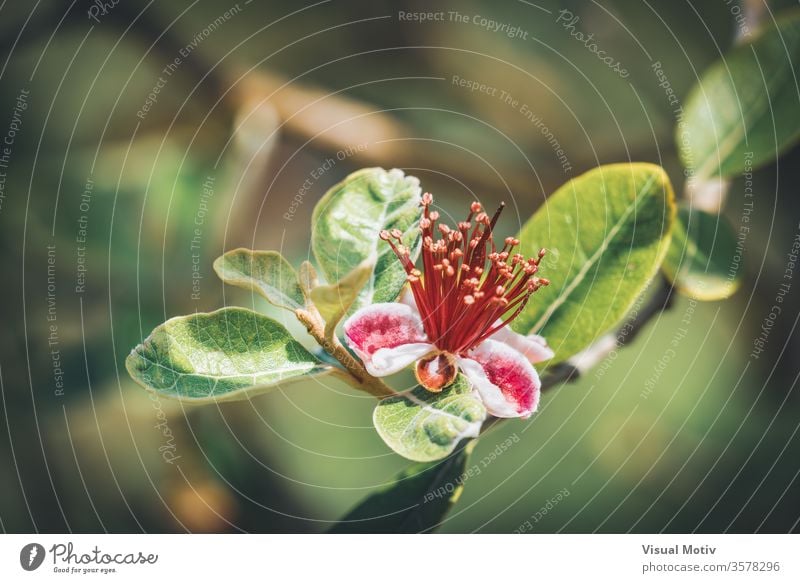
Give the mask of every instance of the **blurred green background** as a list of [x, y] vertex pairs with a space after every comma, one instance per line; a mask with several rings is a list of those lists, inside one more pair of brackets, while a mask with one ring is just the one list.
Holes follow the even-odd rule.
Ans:
[[[738, 25], [731, 4], [723, 2], [424, 2], [170, 2], [125, 0], [103, 11], [90, 1], [7, 4], [1, 8], [0, 136], [16, 126], [4, 171], [0, 223], [4, 275], [0, 364], [0, 527], [5, 531], [195, 531], [319, 532], [409, 463], [387, 449], [371, 427], [373, 399], [339, 384], [296, 386], [242, 403], [194, 408], [151, 398], [128, 378], [122, 362], [131, 349], [166, 318], [229, 304], [255, 307], [302, 331], [249, 293], [221, 286], [210, 267], [214, 257], [235, 246], [280, 250], [296, 264], [309, 256], [310, 212], [325, 190], [353, 170], [366, 166], [399, 167], [419, 177], [446, 210], [460, 217], [466, 201], [510, 202], [501, 231], [513, 233], [559, 184], [601, 163], [635, 160], [663, 164], [679, 193], [684, 181], [673, 138], [675, 119], [649, 63], [658, 59], [681, 100], [705, 68], [733, 45]], [[800, 519], [797, 300], [796, 280], [758, 360], [749, 354], [776, 297], [800, 218], [800, 150], [795, 148], [777, 162], [752, 174], [755, 203], [745, 247], [743, 288], [728, 302], [695, 303], [683, 298], [599, 371], [548, 394], [531, 422], [507, 422], [480, 440], [471, 462], [478, 463], [510, 435], [520, 440], [470, 479], [442, 532], [509, 532], [532, 520], [534, 532], [794, 531]], [[527, 36], [516, 39], [471, 22], [403, 22], [398, 11], [456, 11], [518, 26]], [[623, 80], [554, 21], [564, 7], [631, 73]], [[571, 167], [566, 172], [543, 131], [502, 99], [453, 84], [454, 75], [503, 90], [534, 112], [562, 147]], [[734, 181], [724, 213], [738, 230], [744, 205], [744, 177]], [[679, 329], [687, 329], [667, 367], [658, 365]], [[534, 516], [563, 489], [569, 493], [544, 515]], [[54, 357], [62, 370], [63, 390], [56, 385]], [[773, 11], [796, 3], [776, 2]]]

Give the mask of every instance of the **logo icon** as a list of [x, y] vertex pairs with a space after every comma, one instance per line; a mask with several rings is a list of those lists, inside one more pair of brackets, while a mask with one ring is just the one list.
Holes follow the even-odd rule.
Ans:
[[29, 543], [23, 547], [20, 553], [20, 563], [23, 569], [27, 571], [33, 571], [40, 567], [45, 558], [45, 550], [43, 546], [37, 543]]

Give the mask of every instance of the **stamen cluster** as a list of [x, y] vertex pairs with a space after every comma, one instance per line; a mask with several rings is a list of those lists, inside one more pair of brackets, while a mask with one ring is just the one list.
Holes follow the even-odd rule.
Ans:
[[506, 237], [503, 248], [498, 251], [493, 238], [493, 230], [504, 207], [500, 206], [491, 218], [484, 212], [480, 203], [472, 202], [467, 218], [452, 228], [444, 224], [438, 224], [439, 212], [430, 210], [433, 198], [429, 192], [422, 196], [423, 217], [419, 220], [422, 237], [421, 269], [410, 259], [410, 250], [402, 243], [402, 233], [397, 229], [381, 232], [380, 238], [388, 242], [404, 267], [426, 334], [439, 350], [452, 354], [461, 354], [473, 348], [516, 318], [523, 309], [533, 293], [550, 281], [535, 275], [546, 250], [541, 249], [536, 257], [528, 258], [512, 251], [521, 243], [515, 237]]

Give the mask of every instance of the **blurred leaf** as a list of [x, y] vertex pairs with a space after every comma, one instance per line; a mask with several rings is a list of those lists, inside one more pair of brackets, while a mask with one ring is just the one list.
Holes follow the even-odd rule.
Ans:
[[800, 103], [797, 88], [797, 78], [800, 73], [800, 11], [778, 20], [777, 26], [768, 27], [752, 42], [735, 48], [707, 70], [689, 95], [685, 109], [685, 125], [679, 125], [676, 131], [676, 140], [683, 164], [700, 179], [718, 175], [731, 176], [741, 173], [750, 164], [755, 167], [769, 162], [794, 143], [800, 135], [800, 125], [796, 116]]
[[731, 226], [724, 217], [681, 205], [673, 229], [672, 240], [663, 265], [664, 273], [678, 291], [697, 300], [712, 301], [728, 298], [737, 290], [741, 282], [741, 269], [736, 270], [733, 278], [729, 278], [732, 258], [736, 255], [736, 237]]
[[463, 489], [466, 464], [477, 440], [468, 440], [444, 461], [414, 464], [397, 475], [394, 482], [366, 498], [330, 529], [331, 533], [409, 533], [432, 532], [440, 526], [449, 510], [457, 501]]
[[539, 290], [512, 325], [518, 332], [543, 334], [556, 354], [552, 362], [563, 361], [583, 349], [620, 321], [657, 271], [668, 248], [674, 215], [674, 194], [667, 175], [659, 166], [643, 163], [600, 166], [570, 181], [558, 189], [520, 231], [521, 252], [533, 257], [541, 247], [549, 250], [541, 264], [543, 276], [551, 280], [551, 284]]
[[327, 285], [320, 285], [313, 288], [310, 293], [311, 300], [325, 321], [325, 333], [327, 338], [332, 338], [338, 323], [348, 311], [356, 300], [359, 293], [367, 283], [372, 275], [375, 265], [375, 254], [359, 264], [356, 268], [335, 284]]
[[213, 267], [220, 278], [226, 283], [258, 292], [274, 305], [292, 311], [304, 306], [305, 300], [296, 272], [280, 253], [273, 251], [255, 251], [241, 248], [229, 251], [214, 261]]
[[478, 436], [486, 411], [481, 401], [473, 394], [470, 384], [462, 374], [452, 385], [440, 393], [432, 393], [421, 387], [394, 397], [382, 400], [374, 410], [373, 421], [379, 434], [387, 445], [397, 453], [409, 459], [422, 462], [439, 460], [451, 453], [462, 439]]
[[371, 278], [361, 292], [355, 304], [356, 308], [374, 303], [394, 301], [406, 281], [406, 273], [387, 243], [378, 238], [382, 230], [399, 229], [403, 234], [404, 245], [415, 250], [419, 240], [419, 233], [416, 227], [419, 216], [420, 189], [418, 180], [396, 169], [386, 171], [380, 168], [368, 168], [354, 173], [330, 189], [315, 207], [312, 220], [312, 247], [320, 268], [329, 282], [337, 282], [370, 256], [378, 255]]
[[224, 308], [217, 311], [173, 318], [156, 328], [147, 339], [133, 350], [126, 360], [126, 366], [131, 377], [144, 387], [165, 396], [193, 402], [212, 402], [247, 399], [292, 381], [307, 379], [310, 375], [328, 372], [328, 368], [324, 366], [294, 339], [283, 326], [264, 316], [243, 308]]

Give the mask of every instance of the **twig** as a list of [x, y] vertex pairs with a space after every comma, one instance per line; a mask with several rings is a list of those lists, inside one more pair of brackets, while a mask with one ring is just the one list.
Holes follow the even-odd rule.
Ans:
[[322, 348], [343, 366], [350, 380], [355, 382], [356, 387], [361, 389], [380, 399], [385, 397], [397, 395], [394, 391], [380, 379], [370, 375], [363, 366], [353, 357], [334, 334], [330, 339], [326, 337], [324, 321], [315, 308], [311, 307], [305, 309], [299, 309], [295, 311], [297, 318], [306, 328], [309, 334], [319, 343]]

